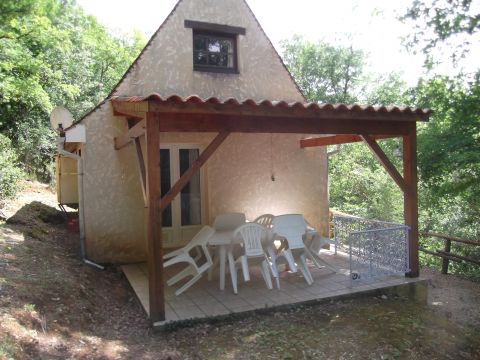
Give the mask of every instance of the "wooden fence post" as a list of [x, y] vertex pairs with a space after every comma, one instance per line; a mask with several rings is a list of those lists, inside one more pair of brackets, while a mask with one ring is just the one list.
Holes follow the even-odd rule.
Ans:
[[[442, 261], [442, 274], [448, 274], [449, 258], [445, 257], [444, 257]], [[451, 250], [451, 240], [447, 239], [445, 239], [445, 247], [444, 251], [449, 254]]]

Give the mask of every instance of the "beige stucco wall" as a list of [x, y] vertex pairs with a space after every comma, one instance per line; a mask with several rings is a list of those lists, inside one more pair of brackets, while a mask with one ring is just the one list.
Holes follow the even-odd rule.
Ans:
[[[173, 94], [184, 96], [195, 94], [204, 98], [215, 96], [224, 99], [231, 97], [239, 99], [302, 101], [302, 97], [267, 39], [263, 34], [242, 0], [183, 0], [122, 84], [117, 89], [116, 95], [146, 95], [155, 91], [165, 96]], [[272, 149], [270, 134], [231, 134], [206, 164], [208, 193], [207, 209], [210, 222], [218, 212], [243, 211], [251, 219], [263, 213], [302, 213], [315, 225], [327, 232], [328, 210], [326, 155], [323, 148], [301, 150], [298, 141], [303, 135], [272, 134]], [[134, 149], [132, 144], [119, 151], [114, 150], [113, 139], [125, 131], [126, 121], [113, 115], [108, 101], [85, 119], [87, 142], [84, 149], [84, 206], [87, 255], [96, 262], [124, 262], [139, 261], [145, 259], [144, 221], [144, 207]], [[217, 74], [193, 72], [191, 29], [184, 28], [184, 19], [246, 27], [246, 36], [239, 36], [239, 74]], [[161, 143], [197, 143], [206, 146], [216, 134], [170, 133], [161, 135]], [[276, 181], [270, 181], [272, 162]]]

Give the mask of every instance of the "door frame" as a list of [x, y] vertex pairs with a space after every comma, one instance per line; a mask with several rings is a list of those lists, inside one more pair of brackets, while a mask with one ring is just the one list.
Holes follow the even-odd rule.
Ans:
[[[163, 227], [163, 230], [166, 235], [166, 239], [173, 239], [169, 243], [164, 245], [166, 248], [179, 247], [187, 243], [191, 239], [184, 239], [182, 235], [182, 230], [192, 230], [199, 229], [206, 224], [207, 218], [206, 206], [207, 196], [207, 184], [205, 170], [203, 166], [199, 171], [200, 177], [201, 224], [197, 225], [191, 225], [181, 226], [181, 202], [180, 193], [175, 197], [171, 204], [172, 214], [172, 227]], [[180, 176], [180, 162], [179, 149], [199, 149], [199, 155], [204, 151], [204, 145], [197, 143], [187, 143], [165, 142], [160, 144], [160, 149], [166, 149], [170, 150], [170, 176], [171, 186], [176, 183]]]

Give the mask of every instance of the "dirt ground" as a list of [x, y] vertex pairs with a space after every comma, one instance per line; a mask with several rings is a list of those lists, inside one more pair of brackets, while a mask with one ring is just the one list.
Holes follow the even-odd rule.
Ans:
[[42, 184], [28, 183], [19, 199], [8, 203], [0, 211], [8, 221], [0, 223], [0, 359], [480, 359], [480, 284], [452, 276], [445, 276], [432, 269], [423, 269], [422, 274], [430, 279], [428, 305], [419, 305], [402, 298], [366, 298], [305, 307], [296, 306], [287, 311], [253, 315], [240, 319], [225, 320], [221, 322], [198, 324], [156, 333], [152, 332], [142, 310], [124, 277], [116, 267], [108, 267], [102, 271], [82, 263], [79, 257], [79, 236], [67, 232], [63, 216], [56, 207], [55, 196]]

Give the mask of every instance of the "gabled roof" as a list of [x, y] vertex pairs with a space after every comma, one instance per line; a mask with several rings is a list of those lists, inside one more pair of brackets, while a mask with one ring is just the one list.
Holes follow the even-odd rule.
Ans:
[[[118, 82], [109, 93], [106, 98], [86, 113], [78, 120], [73, 123], [72, 126], [80, 122], [98, 109], [108, 100], [114, 95], [118, 88], [130, 73], [136, 65], [145, 52], [150, 46], [156, 37], [163, 28], [168, 21], [176, 11], [179, 6], [184, 0], [179, 0], [176, 4], [172, 10], [159, 27], [151, 37], [145, 46], [136, 58], [132, 63]], [[277, 55], [278, 59], [288, 74], [299, 93], [306, 102], [306, 99], [302, 91], [295, 80], [285, 64], [283, 60], [274, 47], [270, 39], [265, 32], [260, 23], [251, 9], [246, 0], [241, 0], [245, 5], [255, 21], [261, 32], [263, 33], [274, 52]]]

